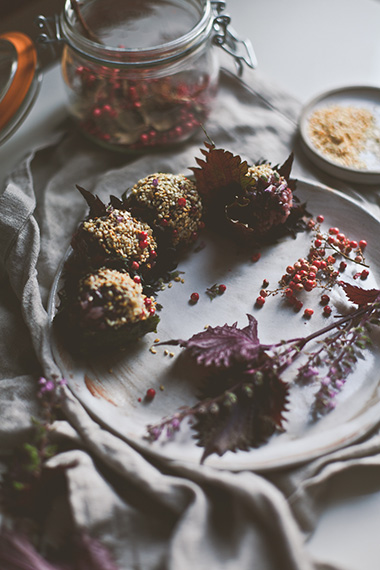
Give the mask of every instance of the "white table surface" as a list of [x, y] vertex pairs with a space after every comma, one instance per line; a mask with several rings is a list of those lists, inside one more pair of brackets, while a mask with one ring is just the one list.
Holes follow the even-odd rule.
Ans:
[[[305, 103], [314, 96], [327, 89], [345, 85], [362, 84], [380, 86], [380, 0], [228, 0], [228, 12], [232, 18], [233, 26], [241, 37], [248, 37], [252, 40], [259, 63], [260, 72]], [[380, 570], [380, 472], [378, 478], [361, 472], [360, 478], [353, 472], [331, 483], [325, 496], [321, 498], [321, 513], [316, 530], [308, 541], [308, 548], [320, 560], [336, 564], [344, 570]], [[58, 67], [53, 67], [46, 72], [39, 97], [32, 111], [16, 134], [0, 148], [0, 184], [21, 158], [33, 145], [44, 140], [47, 134], [55, 129], [66, 116], [63, 84]]]

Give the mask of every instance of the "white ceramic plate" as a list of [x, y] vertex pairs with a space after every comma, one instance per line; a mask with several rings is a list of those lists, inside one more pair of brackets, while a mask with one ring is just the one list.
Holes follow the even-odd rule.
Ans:
[[[252, 263], [250, 253], [242, 252], [235, 244], [218, 237], [204, 236], [205, 246], [201, 251], [190, 253], [178, 266], [184, 273], [184, 283], [175, 282], [159, 294], [158, 301], [163, 304], [158, 334], [151, 333], [117, 357], [105, 356], [90, 360], [75, 360], [56, 339], [52, 328], [52, 340], [55, 359], [73, 392], [96, 419], [137, 448], [166, 460], [198, 464], [203, 450], [195, 444], [191, 429], [185, 425], [172, 441], [159, 440], [151, 444], [145, 438], [147, 424], [154, 424], [164, 416], [175, 412], [180, 406], [196, 403], [197, 375], [191, 367], [181, 367], [181, 358], [164, 354], [165, 346], [156, 346], [156, 355], [149, 351], [157, 337], [162, 341], [177, 338], [189, 338], [192, 334], [202, 331], [205, 325], [215, 326], [237, 322], [243, 328], [247, 323], [246, 313], [252, 313], [258, 320], [260, 341], [267, 343], [309, 334], [327, 323], [319, 303], [320, 293], [305, 293], [305, 305], [316, 310], [310, 321], [304, 318], [302, 312], [296, 313], [278, 296], [269, 298], [263, 308], [257, 309], [254, 304], [264, 278], [268, 278], [273, 289], [286, 267], [308, 253], [311, 236], [302, 232], [295, 240], [288, 236], [274, 246], [263, 248], [261, 259], [256, 263]], [[263, 447], [246, 452], [228, 453], [221, 457], [214, 455], [207, 458], [206, 464], [217, 468], [233, 470], [251, 469], [262, 470], [292, 465], [321, 455], [351, 443], [364, 435], [380, 421], [380, 401], [379, 378], [380, 353], [378, 339], [374, 338], [374, 347], [351, 375], [339, 397], [336, 409], [314, 425], [307, 422], [312, 396], [310, 388], [292, 387], [286, 432], [275, 436]], [[322, 227], [327, 231], [331, 225], [337, 226], [352, 239], [368, 241], [366, 256], [371, 268], [367, 281], [351, 281], [366, 288], [380, 287], [380, 251], [377, 245], [380, 232], [380, 223], [352, 200], [333, 190], [299, 180], [297, 195], [307, 202], [309, 210], [315, 215], [322, 214], [326, 217]], [[204, 291], [215, 283], [226, 283], [227, 289], [225, 294], [211, 301]], [[57, 275], [51, 292], [49, 312], [52, 319], [56, 311], [57, 294], [62, 270]], [[144, 403], [145, 391], [153, 386], [158, 394], [152, 402]], [[351, 263], [342, 276], [349, 282], [358, 268]], [[200, 301], [192, 307], [188, 301], [193, 290], [200, 294]], [[173, 351], [177, 356], [182, 350], [176, 346]], [[344, 304], [344, 293], [337, 302]], [[291, 371], [286, 380], [292, 381]]]
[[305, 152], [312, 161], [320, 168], [329, 174], [346, 181], [363, 184], [376, 184], [380, 182], [380, 155], [369, 151], [363, 154], [361, 157], [366, 165], [366, 169], [357, 169], [341, 165], [329, 159], [316, 148], [309, 135], [308, 128], [311, 115], [318, 109], [324, 108], [333, 105], [353, 106], [370, 110], [376, 120], [376, 124], [380, 129], [380, 88], [368, 86], [352, 86], [340, 88], [325, 92], [312, 99], [303, 109], [299, 122], [299, 126], [301, 138]]

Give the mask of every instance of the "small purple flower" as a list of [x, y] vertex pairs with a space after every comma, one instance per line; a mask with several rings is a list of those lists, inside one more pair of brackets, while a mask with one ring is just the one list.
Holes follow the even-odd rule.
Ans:
[[153, 186], [156, 187], [158, 186], [158, 179], [156, 178], [155, 177], [152, 181]]
[[49, 380], [50, 381], [46, 381], [46, 383], [41, 386], [40, 390], [40, 394], [43, 394], [47, 392], [51, 392], [54, 390], [55, 386], [53, 381]]
[[314, 377], [318, 376], [318, 369], [310, 366], [311, 367], [304, 367], [301, 369], [302, 379], [305, 380], [313, 379]]
[[162, 432], [162, 429], [158, 427], [150, 427], [149, 430], [150, 435], [155, 439], [153, 440], [157, 440], [160, 436]]
[[180, 420], [177, 418], [173, 418], [172, 423], [171, 421], [171, 425], [174, 430], [178, 430], [180, 426]]

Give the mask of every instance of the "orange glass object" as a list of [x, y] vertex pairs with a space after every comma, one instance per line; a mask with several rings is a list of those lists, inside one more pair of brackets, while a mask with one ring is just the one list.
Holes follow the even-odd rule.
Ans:
[[9, 32], [0, 35], [0, 39], [10, 42], [14, 47], [17, 53], [17, 68], [13, 79], [6, 94], [0, 102], [0, 130], [4, 128], [15, 115], [23, 103], [27, 95], [35, 76], [37, 65], [37, 55], [35, 47], [31, 39], [23, 33], [17, 32]]

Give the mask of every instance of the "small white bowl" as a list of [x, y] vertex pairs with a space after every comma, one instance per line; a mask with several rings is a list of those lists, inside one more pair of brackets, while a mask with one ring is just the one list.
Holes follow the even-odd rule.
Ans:
[[380, 132], [380, 88], [373, 86], [356, 85], [334, 89], [323, 93], [314, 98], [304, 107], [300, 117], [299, 128], [304, 151], [309, 158], [320, 168], [329, 174], [345, 181], [363, 184], [375, 184], [380, 183], [380, 144], [378, 156], [371, 152], [366, 152], [365, 156], [361, 157], [366, 164], [368, 164], [368, 168], [360, 169], [345, 166], [333, 161], [317, 149], [310, 137], [309, 132], [309, 122], [312, 115], [316, 110], [335, 105], [350, 106], [367, 109], [371, 111], [375, 119]]

